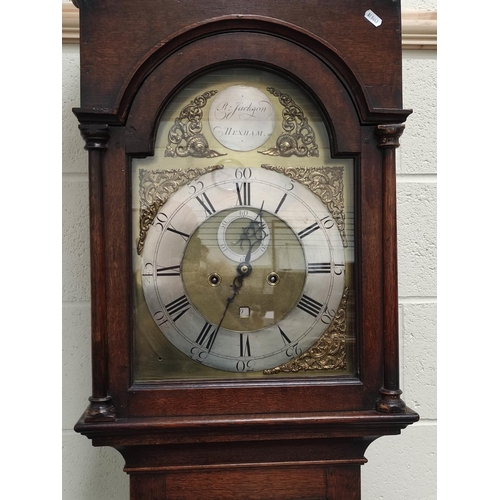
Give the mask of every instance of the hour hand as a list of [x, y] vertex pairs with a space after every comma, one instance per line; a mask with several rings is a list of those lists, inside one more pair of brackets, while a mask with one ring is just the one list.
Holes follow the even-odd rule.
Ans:
[[251, 258], [252, 253], [254, 245], [260, 245], [262, 241], [266, 238], [267, 234], [265, 231], [265, 226], [262, 219], [262, 214], [264, 201], [255, 219], [251, 220], [250, 224], [243, 229], [239, 240], [241, 249], [246, 241], [249, 247], [245, 258], [245, 264], [249, 265]]

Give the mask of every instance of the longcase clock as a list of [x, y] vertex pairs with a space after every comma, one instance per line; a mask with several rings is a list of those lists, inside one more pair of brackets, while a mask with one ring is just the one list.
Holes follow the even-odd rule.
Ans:
[[80, 10], [81, 107], [74, 110], [89, 154], [92, 310], [92, 392], [89, 406], [74, 428], [98, 446], [113, 446], [124, 456], [132, 500], [189, 499], [360, 499], [360, 470], [368, 444], [380, 436], [396, 434], [419, 418], [400, 397], [398, 349], [395, 151], [409, 111], [401, 108], [401, 27], [399, 2], [383, 0], [352, 2], [348, 0], [268, 2], [90, 0], [75, 2]]

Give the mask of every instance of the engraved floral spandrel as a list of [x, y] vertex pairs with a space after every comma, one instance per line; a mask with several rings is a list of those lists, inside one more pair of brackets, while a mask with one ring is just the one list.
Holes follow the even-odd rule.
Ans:
[[313, 346], [293, 360], [272, 369], [264, 370], [264, 375], [271, 375], [281, 373], [293, 373], [301, 371], [322, 370], [347, 370], [347, 364], [346, 360], [347, 352], [347, 343], [346, 336], [348, 288], [346, 287], [337, 311], [326, 330], [318, 341]]
[[226, 155], [210, 149], [208, 142], [202, 132], [203, 109], [210, 98], [217, 94], [217, 90], [210, 90], [196, 97], [187, 105], [182, 110], [179, 115], [175, 120], [168, 134], [168, 143], [165, 150], [164, 157], [183, 157], [212, 158]]
[[196, 179], [202, 175], [224, 167], [220, 165], [198, 168], [157, 170], [153, 171], [143, 169], [139, 170], [140, 220], [139, 218], [140, 232], [137, 244], [137, 252], [140, 256], [142, 252], [147, 232], [159, 210], [166, 202], [172, 194], [176, 192], [180, 187]]
[[348, 246], [347, 238], [345, 228], [344, 184], [343, 181], [344, 167], [338, 166], [312, 167], [288, 167], [263, 164], [262, 168], [271, 170], [282, 173], [308, 187], [313, 193], [317, 195], [327, 208], [331, 214], [339, 230], [344, 247]]
[[319, 151], [315, 136], [314, 130], [309, 124], [308, 120], [305, 116], [303, 111], [289, 95], [273, 87], [268, 87], [267, 91], [278, 99], [283, 108], [282, 115], [282, 126], [283, 132], [276, 141], [276, 146], [263, 151], [257, 151], [264, 155], [287, 157], [295, 156], [300, 157], [319, 157]]

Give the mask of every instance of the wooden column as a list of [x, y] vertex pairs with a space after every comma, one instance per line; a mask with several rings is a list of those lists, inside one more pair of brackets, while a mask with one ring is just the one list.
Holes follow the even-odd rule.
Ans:
[[399, 370], [398, 294], [397, 271], [397, 232], [396, 167], [395, 150], [399, 145], [399, 139], [405, 128], [404, 124], [377, 125], [375, 131], [378, 141], [378, 146], [383, 152], [383, 262], [384, 266], [383, 283], [383, 317], [384, 329], [383, 333], [384, 343], [384, 386], [380, 392], [380, 397], [376, 406], [377, 411], [385, 413], [401, 413], [406, 411], [406, 405], [400, 397], [402, 393], [400, 389]]
[[92, 358], [92, 395], [89, 399], [90, 404], [85, 413], [85, 422], [102, 421], [115, 421], [115, 411], [111, 399], [108, 395], [108, 354], [106, 332], [106, 280], [104, 225], [104, 203], [102, 189], [102, 152], [107, 150], [110, 133], [107, 124], [82, 124], [79, 126], [81, 134], [85, 141], [85, 148], [89, 153], [89, 206], [90, 240], [91, 278], [91, 336]]

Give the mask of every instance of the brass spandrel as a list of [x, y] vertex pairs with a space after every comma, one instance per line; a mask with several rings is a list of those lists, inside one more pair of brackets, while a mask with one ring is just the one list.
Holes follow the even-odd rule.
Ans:
[[142, 252], [147, 232], [159, 210], [166, 202], [172, 194], [176, 192], [179, 188], [206, 173], [223, 168], [222, 164], [213, 166], [203, 167], [198, 168], [157, 170], [153, 171], [142, 169], [139, 172], [139, 182], [140, 216], [139, 220], [140, 230], [140, 234], [137, 243], [137, 252], [140, 256]]
[[[347, 352], [347, 340], [346, 336], [347, 324], [347, 305], [349, 290], [346, 286], [341, 301], [337, 310], [327, 329], [316, 343], [305, 352], [296, 358], [286, 363], [274, 368], [262, 371], [265, 375], [269, 375], [281, 373], [295, 373], [301, 371], [328, 370], [347, 370], [347, 364], [346, 360]], [[329, 319], [328, 314], [325, 314], [325, 320]]]
[[211, 90], [197, 96], [188, 104], [183, 108], [179, 115], [175, 120], [168, 134], [168, 143], [165, 149], [164, 157], [179, 157], [212, 158], [226, 155], [209, 148], [208, 142], [203, 133], [203, 109], [210, 98], [217, 94], [218, 90]]
[[283, 131], [276, 141], [276, 146], [263, 151], [257, 151], [265, 155], [285, 157], [297, 156], [298, 157], [319, 157], [319, 152], [315, 133], [303, 111], [290, 95], [283, 92], [273, 87], [266, 88], [270, 94], [278, 98], [279, 102], [283, 107], [282, 116], [282, 127]]
[[262, 168], [282, 173], [299, 182], [309, 188], [313, 193], [317, 195], [327, 208], [333, 217], [341, 235], [342, 240], [344, 247], [348, 246], [345, 228], [344, 182], [343, 184], [344, 167], [339, 166], [309, 167], [294, 167], [276, 166], [263, 163]]

